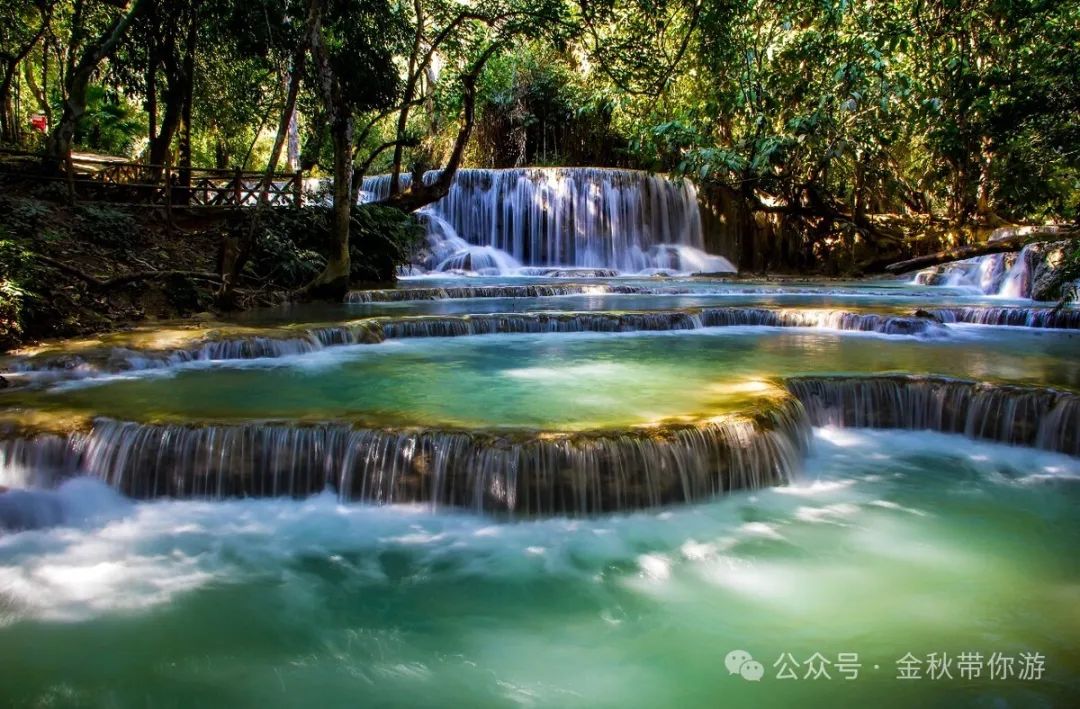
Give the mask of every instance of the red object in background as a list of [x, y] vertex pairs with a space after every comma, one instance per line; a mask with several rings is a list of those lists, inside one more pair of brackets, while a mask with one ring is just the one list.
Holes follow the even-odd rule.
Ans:
[[48, 121], [45, 115], [38, 114], [33, 116], [30, 121], [33, 128], [43, 134], [47, 132], [48, 128]]

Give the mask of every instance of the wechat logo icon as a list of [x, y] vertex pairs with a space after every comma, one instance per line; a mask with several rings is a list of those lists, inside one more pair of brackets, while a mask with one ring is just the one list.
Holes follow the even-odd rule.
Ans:
[[764, 675], [764, 668], [762, 664], [754, 660], [748, 651], [741, 650], [733, 650], [726, 655], [725, 660], [725, 666], [730, 674], [738, 674], [745, 680], [755, 682], [759, 682]]

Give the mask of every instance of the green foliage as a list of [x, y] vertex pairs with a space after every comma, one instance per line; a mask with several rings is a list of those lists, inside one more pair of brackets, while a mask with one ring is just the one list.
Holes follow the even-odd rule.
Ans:
[[80, 204], [76, 209], [76, 222], [73, 228], [80, 237], [101, 245], [112, 246], [120, 246], [131, 245], [139, 240], [141, 231], [135, 227], [135, 221], [129, 212], [104, 204], [91, 204]]
[[340, 85], [343, 99], [354, 112], [363, 112], [394, 104], [400, 90], [401, 78], [394, 64], [394, 56], [405, 49], [410, 32], [402, 7], [385, 0], [327, 0], [323, 28], [331, 69]]
[[[797, 252], [810, 253], [856, 234], [894, 248], [866, 215], [942, 217], [954, 222], [1077, 221], [1080, 210], [1080, 3], [1039, 0], [896, 0], [856, 3], [849, 0], [589, 0], [417, 0], [176, 0], [152, 0], [95, 75], [77, 137], [80, 147], [141, 157], [152, 132], [167, 137], [152, 144], [155, 160], [180, 160], [188, 137], [194, 165], [264, 167], [277, 128], [290, 75], [303, 75], [298, 103], [304, 169], [327, 173], [334, 160], [329, 126], [351, 124], [356, 145], [338, 146], [359, 164], [373, 154], [368, 174], [390, 168], [397, 153], [405, 170], [443, 165], [462, 123], [466, 75], [479, 57], [489, 58], [477, 82], [476, 123], [465, 164], [503, 167], [523, 164], [618, 165], [685, 174], [706, 187], [737, 192], [742, 202], [781, 218]], [[55, 124], [68, 91], [63, 82], [83, 51], [118, 15], [117, 3], [17, 0], [0, 8], [0, 54], [15, 56], [31, 43], [17, 70], [20, 102], [5, 97], [5, 109], [24, 129], [31, 112], [51, 112]], [[316, 268], [303, 240], [267, 237], [264, 252], [280, 254], [291, 281]], [[320, 35], [327, 49], [333, 97], [328, 99], [305, 33], [310, 10], [321, 10]], [[12, 232], [33, 231], [32, 216], [14, 216]], [[107, 238], [107, 224], [89, 225], [93, 238]], [[183, 108], [189, 91], [193, 98], [187, 135]], [[34, 39], [47, 13], [49, 31]], [[62, 200], [64, 185], [49, 187]]]
[[140, 140], [146, 131], [146, 118], [139, 108], [133, 104], [125, 97], [100, 85], [91, 85], [88, 90], [86, 111], [79, 122], [76, 134], [76, 141], [87, 148], [107, 154], [133, 156], [141, 146]]
[[1062, 303], [1070, 301], [1080, 301], [1080, 239], [1075, 239], [1065, 253], [1065, 258], [1058, 268], [1056, 276], [1057, 286], [1061, 293]]
[[[255, 245], [250, 259], [246, 266], [247, 275], [262, 281], [272, 282], [288, 289], [299, 288], [316, 276], [325, 265], [325, 258], [317, 249], [324, 248], [329, 236], [328, 210], [320, 208], [307, 208], [300, 210], [274, 210], [261, 216], [257, 228]], [[246, 220], [236, 229], [247, 229], [251, 226]]]
[[46, 202], [30, 198], [0, 198], [0, 213], [4, 214], [0, 224], [0, 229], [6, 229], [10, 235], [19, 237], [27, 238], [39, 233], [44, 223], [54, 207]]
[[530, 44], [491, 60], [483, 74], [478, 92], [477, 163], [494, 167], [509, 167], [523, 165], [573, 165], [612, 164], [625, 155], [625, 142], [612, 128], [614, 102], [605, 88], [592, 85], [585, 81], [577, 62], [568, 53], [536, 44]]
[[[325, 254], [333, 247], [332, 213], [328, 208], [311, 207], [300, 210], [280, 209], [271, 211], [260, 217], [254, 249], [246, 268], [248, 276], [266, 282], [273, 282], [276, 288], [294, 289], [305, 285], [321, 271], [326, 261]], [[351, 278], [354, 282], [378, 282], [393, 281], [398, 268], [410, 262], [423, 237], [423, 229], [411, 215], [407, 215], [396, 209], [371, 205], [359, 205], [354, 209], [351, 227], [350, 249], [352, 269]], [[251, 225], [245, 220], [235, 229], [247, 229]]]
[[10, 239], [8, 234], [0, 227], [0, 350], [8, 349], [18, 344], [24, 332], [27, 303], [36, 297], [24, 284], [32, 282], [32, 255], [17, 242]]
[[424, 230], [413, 217], [393, 208], [370, 205], [361, 205], [353, 210], [350, 241], [351, 277], [352, 282], [393, 282], [399, 267], [410, 264], [423, 238]]

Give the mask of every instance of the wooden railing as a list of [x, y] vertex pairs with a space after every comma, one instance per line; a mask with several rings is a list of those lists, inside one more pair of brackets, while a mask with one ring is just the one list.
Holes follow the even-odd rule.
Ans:
[[[257, 206], [263, 197], [265, 173], [237, 169], [179, 168], [168, 165], [152, 165], [81, 155], [73, 157], [70, 165], [61, 167], [61, 174], [33, 170], [33, 161], [42, 159], [37, 155], [3, 150], [4, 155], [19, 159], [20, 163], [15, 170], [0, 159], [0, 174], [16, 174], [27, 180], [55, 181], [63, 183], [75, 198], [105, 201], [122, 204], [171, 207], [237, 208]], [[303, 183], [302, 172], [293, 173], [275, 173], [265, 188], [266, 203], [272, 206], [303, 206]]]

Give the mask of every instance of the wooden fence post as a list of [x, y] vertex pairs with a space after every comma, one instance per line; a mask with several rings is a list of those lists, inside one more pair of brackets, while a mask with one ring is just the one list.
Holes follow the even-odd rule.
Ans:
[[167, 160], [164, 173], [165, 180], [164, 189], [168, 234], [173, 237], [174, 231], [174, 224], [172, 207], [173, 197], [173, 186], [171, 166], [171, 161]]
[[240, 167], [236, 167], [234, 170], [233, 193], [233, 197], [236, 207], [242, 207], [242, 172]]
[[302, 171], [298, 169], [294, 177], [294, 204], [297, 209], [302, 209], [303, 191], [303, 186]]

